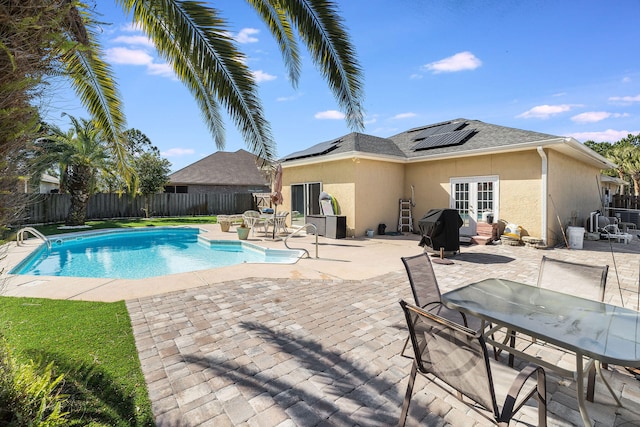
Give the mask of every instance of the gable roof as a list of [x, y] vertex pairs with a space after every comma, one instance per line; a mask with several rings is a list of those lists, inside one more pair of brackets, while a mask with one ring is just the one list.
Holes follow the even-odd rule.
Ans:
[[269, 186], [269, 182], [265, 175], [256, 165], [257, 156], [242, 149], [235, 152], [230, 152], [218, 151], [179, 170], [169, 175], [170, 185], [183, 184], [224, 185], [238, 185]]
[[442, 158], [467, 156], [530, 149], [534, 149], [538, 146], [553, 146], [560, 151], [570, 156], [579, 158], [605, 169], [612, 167], [612, 163], [574, 139], [485, 123], [481, 121], [460, 118], [410, 129], [388, 138], [384, 138], [358, 133], [352, 133], [337, 139], [317, 144], [307, 149], [286, 156], [279, 160], [283, 162], [303, 159], [307, 162], [325, 161], [331, 157], [336, 158], [364, 154], [399, 161], [417, 161], [434, 160]]
[[304, 150], [292, 153], [280, 159], [283, 162], [298, 159], [322, 156], [329, 154], [335, 154], [353, 152], [360, 152], [377, 154], [381, 155], [404, 156], [403, 152], [398, 148], [392, 140], [365, 134], [355, 132], [343, 136], [339, 138], [319, 143]]

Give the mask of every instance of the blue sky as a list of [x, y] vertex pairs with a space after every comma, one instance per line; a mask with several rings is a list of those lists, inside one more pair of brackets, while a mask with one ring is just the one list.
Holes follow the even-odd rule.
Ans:
[[[365, 133], [385, 137], [419, 126], [462, 117], [500, 125], [586, 140], [614, 142], [630, 134], [640, 134], [640, 28], [637, 24], [640, 8], [638, 0], [462, 1], [380, 0], [345, 0], [337, 1], [365, 74]], [[140, 32], [132, 30], [129, 19], [110, 0], [99, 0], [97, 10], [108, 24], [101, 36], [109, 63], [113, 66], [124, 102], [128, 126], [142, 130], [172, 164], [175, 171], [217, 150], [192, 97]], [[305, 55], [300, 82], [295, 91], [287, 78], [280, 53], [270, 35], [253, 10], [240, 0], [217, 0], [210, 3], [221, 10], [259, 82], [260, 94], [277, 146], [279, 157], [351, 132], [323, 78]], [[66, 127], [61, 111], [79, 117], [88, 117], [68, 88], [59, 84], [52, 87], [45, 112], [47, 119]], [[225, 152], [247, 147], [231, 121], [227, 119]]]

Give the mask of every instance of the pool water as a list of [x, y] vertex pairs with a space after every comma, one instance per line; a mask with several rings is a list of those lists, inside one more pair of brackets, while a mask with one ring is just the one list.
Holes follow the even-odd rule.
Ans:
[[242, 241], [208, 240], [201, 235], [198, 229], [190, 228], [159, 228], [155, 229], [112, 230], [51, 237], [51, 249], [45, 243], [9, 272], [12, 274], [127, 279], [138, 279], [228, 266], [245, 263], [296, 263], [303, 251], [268, 249]]

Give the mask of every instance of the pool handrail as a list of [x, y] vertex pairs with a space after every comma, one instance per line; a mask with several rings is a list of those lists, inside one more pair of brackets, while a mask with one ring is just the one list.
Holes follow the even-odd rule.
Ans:
[[32, 227], [24, 227], [17, 232], [16, 238], [16, 242], [17, 246], [19, 246], [24, 243], [24, 234], [29, 233], [38, 238], [42, 239], [46, 244], [49, 249], [51, 249], [51, 241], [39, 231]]
[[284, 242], [286, 248], [292, 250], [301, 250], [306, 253], [308, 258], [312, 258], [311, 257], [307, 249], [301, 248], [292, 248], [288, 246], [287, 241], [288, 239], [297, 233], [309, 227], [309, 226], [313, 227], [315, 236], [315, 247], [316, 249], [315, 254], [315, 258], [318, 258], [318, 234], [316, 225], [311, 223], [305, 223], [305, 224], [297, 228], [290, 234], [285, 237]]

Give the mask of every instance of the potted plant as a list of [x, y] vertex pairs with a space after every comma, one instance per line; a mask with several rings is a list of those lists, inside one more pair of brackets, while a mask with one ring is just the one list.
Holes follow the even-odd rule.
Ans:
[[221, 229], [222, 232], [228, 232], [230, 228], [231, 223], [227, 220], [223, 220], [219, 222]]
[[246, 240], [248, 237], [249, 232], [251, 227], [247, 227], [247, 226], [243, 220], [240, 226], [236, 228], [237, 233], [240, 240]]

